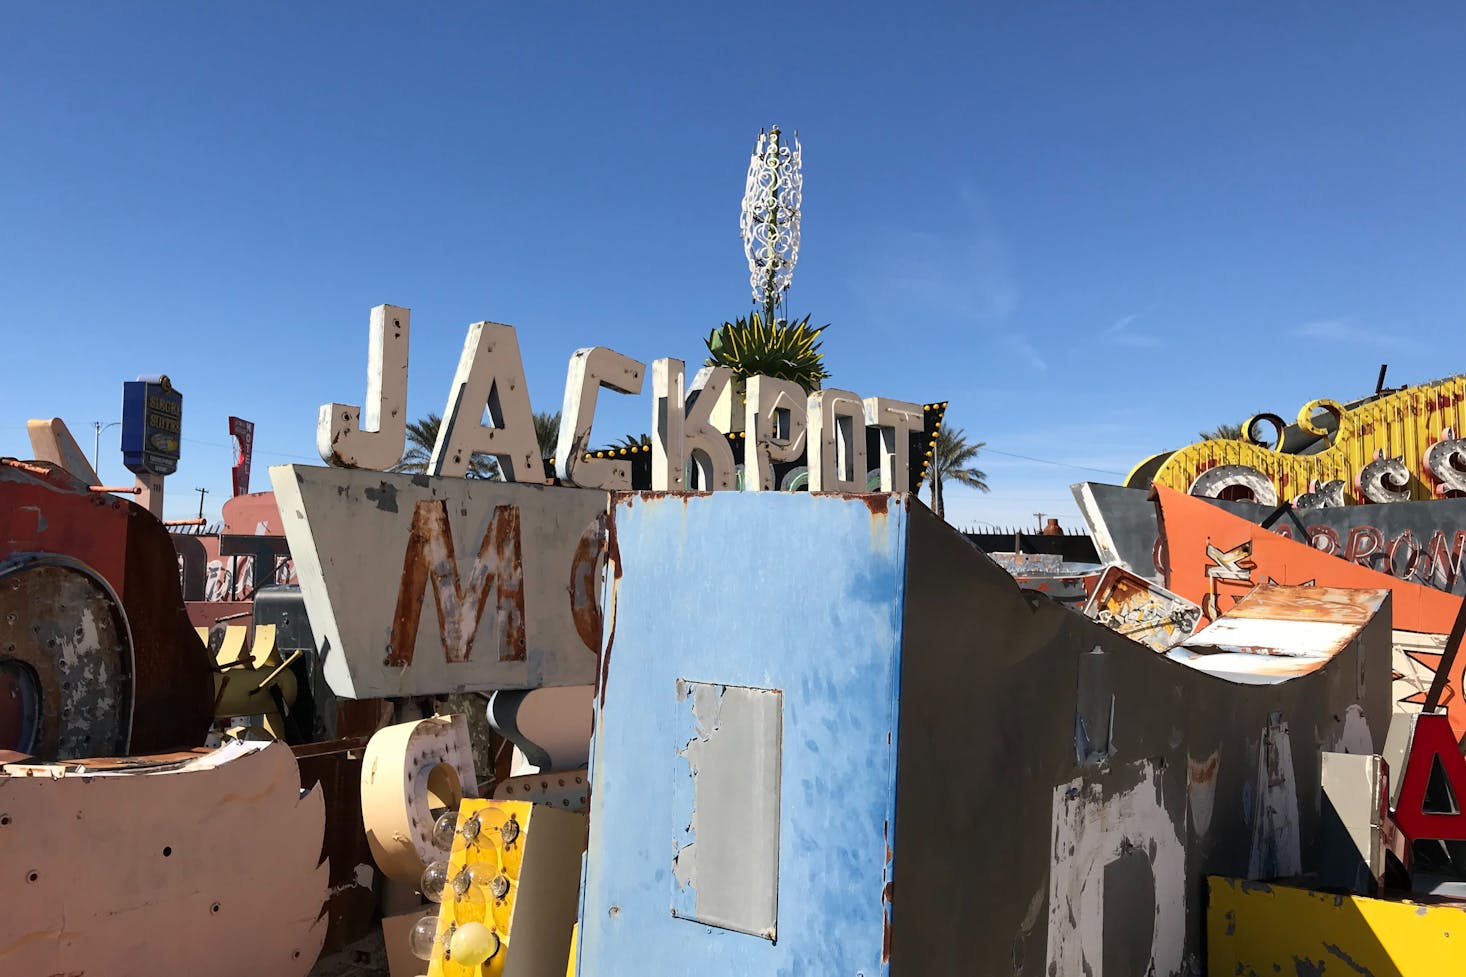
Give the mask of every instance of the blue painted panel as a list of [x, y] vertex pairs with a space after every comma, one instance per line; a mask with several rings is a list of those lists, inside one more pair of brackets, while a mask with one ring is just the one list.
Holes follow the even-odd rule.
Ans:
[[[620, 576], [607, 590], [607, 652], [591, 762], [590, 836], [583, 881], [578, 973], [584, 977], [624, 974], [712, 977], [833, 974], [872, 977], [888, 972], [882, 956], [894, 797], [896, 708], [907, 512], [893, 499], [889, 509], [863, 499], [779, 493], [721, 493], [694, 497], [630, 496], [620, 501], [613, 515]], [[676, 693], [678, 679], [782, 691], [781, 799], [778, 821], [777, 941], [672, 916], [673, 858], [686, 837], [685, 799], [680, 817], [676, 794], [688, 776], [687, 727]]]

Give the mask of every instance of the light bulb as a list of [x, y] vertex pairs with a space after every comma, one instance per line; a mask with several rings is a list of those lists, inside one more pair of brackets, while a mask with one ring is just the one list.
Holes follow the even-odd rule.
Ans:
[[468, 869], [461, 869], [454, 877], [452, 881], [452, 888], [457, 899], [461, 899], [469, 890], [472, 884], [471, 875]]
[[451, 938], [449, 945], [449, 955], [454, 962], [467, 967], [476, 967], [494, 956], [499, 950], [499, 940], [496, 934], [482, 923], [470, 922], [458, 928]]
[[459, 830], [467, 841], [471, 843], [475, 842], [480, 832], [481, 824], [478, 814], [474, 813], [464, 821]]
[[432, 839], [435, 846], [444, 851], [451, 851], [453, 839], [457, 829], [457, 812], [450, 810], [438, 817], [433, 830]]
[[411, 953], [420, 960], [431, 961], [437, 940], [438, 917], [434, 914], [422, 916], [413, 926], [409, 935], [409, 948]]
[[444, 889], [448, 882], [448, 874], [449, 866], [446, 860], [440, 859], [432, 862], [426, 866], [420, 878], [419, 891], [429, 900], [436, 903], [441, 903]]
[[499, 874], [499, 869], [496, 864], [489, 862], [476, 862], [469, 865], [467, 869], [472, 884], [481, 887], [488, 886], [493, 879]]

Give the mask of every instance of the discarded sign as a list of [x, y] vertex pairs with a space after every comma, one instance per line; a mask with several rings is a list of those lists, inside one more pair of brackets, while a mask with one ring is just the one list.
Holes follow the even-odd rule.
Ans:
[[600, 567], [604, 557], [603, 524], [608, 498], [606, 492], [498, 482], [282, 465], [270, 470], [304, 599], [321, 653], [325, 678], [336, 695], [348, 698], [392, 697], [592, 683], [600, 644]]
[[1191, 634], [1197, 626], [1201, 611], [1199, 606], [1119, 566], [1106, 567], [1085, 609], [1085, 615], [1123, 635], [1159, 651], [1165, 651]]
[[[1011, 577], [911, 498], [746, 493], [686, 497], [619, 495], [612, 512], [613, 564], [606, 597], [607, 643], [595, 717], [589, 847], [575, 965], [584, 977], [608, 973], [733, 975], [746, 972], [945, 973], [1179, 973], [1200, 968], [1205, 873], [1317, 866], [1319, 754], [1287, 740], [1291, 728], [1323, 742], [1378, 749], [1390, 703], [1388, 596], [1276, 592], [1243, 622], [1308, 665], [1286, 681], [1233, 681], [1165, 657], [1049, 600], [1023, 595]], [[773, 632], [743, 610], [797, 575], [801, 610]], [[725, 803], [737, 786], [767, 781], [777, 768], [779, 789], [758, 789], [758, 810]], [[796, 574], [783, 555], [790, 546], [824, 555], [821, 575]], [[647, 810], [675, 811], [661, 861]], [[1016, 766], [1000, 744], [1019, 742], [1052, 763]], [[722, 599], [713, 605], [678, 597], [693, 576]], [[1039, 697], [1049, 703], [1045, 721], [1011, 709], [1011, 702]], [[719, 633], [719, 643], [680, 642], [675, 657], [664, 652], [677, 635]], [[958, 921], [977, 918], [992, 937], [974, 944]], [[726, 765], [714, 749], [731, 733], [739, 763]], [[970, 716], [984, 715], [984, 736], [972, 747]], [[767, 901], [768, 865], [777, 866], [777, 901]], [[748, 899], [725, 913], [699, 909], [741, 896]], [[719, 855], [685, 860], [706, 839]], [[952, 859], [952, 851], [984, 851], [977, 863]], [[963, 751], [962, 776], [952, 775], [953, 749]], [[732, 849], [748, 853], [736, 866], [723, 856]], [[726, 713], [733, 690], [744, 712]], [[1222, 651], [1198, 642], [1197, 656]], [[903, 905], [892, 905], [899, 874]]]

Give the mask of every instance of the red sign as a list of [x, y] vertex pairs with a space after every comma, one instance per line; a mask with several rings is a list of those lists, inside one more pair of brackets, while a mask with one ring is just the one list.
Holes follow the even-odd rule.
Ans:
[[238, 449], [233, 470], [233, 495], [238, 496], [248, 493], [253, 441], [254, 424], [232, 416], [229, 419], [229, 433], [235, 439]]

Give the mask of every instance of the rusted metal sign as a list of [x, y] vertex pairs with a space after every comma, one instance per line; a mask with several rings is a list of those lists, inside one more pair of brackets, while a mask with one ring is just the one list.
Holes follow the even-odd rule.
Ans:
[[[1466, 376], [1458, 376], [1381, 395], [1349, 409], [1327, 398], [1305, 403], [1297, 417], [1298, 429], [1317, 441], [1304, 454], [1282, 451], [1259, 440], [1208, 440], [1139, 463], [1126, 481], [1129, 487], [1162, 486], [1201, 496], [1251, 499], [1267, 506], [1287, 500], [1301, 506], [1396, 502], [1466, 496]], [[1276, 415], [1258, 415], [1243, 427], [1250, 437], [1263, 421], [1282, 431], [1284, 424]], [[1332, 416], [1333, 424], [1319, 424], [1320, 414]]]
[[600, 644], [600, 570], [604, 557], [605, 492], [500, 482], [282, 465], [270, 470], [305, 602], [323, 659], [323, 673], [335, 694], [348, 698], [392, 697], [592, 683]]
[[[30, 634], [0, 643], [0, 659], [23, 659], [42, 706], [41, 723], [59, 731], [63, 716], [70, 716], [72, 756], [94, 756], [118, 750], [129, 738], [113, 726], [130, 716], [132, 753], [157, 752], [202, 744], [210, 719], [213, 688], [207, 651], [189, 623], [179, 589], [177, 558], [163, 524], [145, 509], [126, 500], [90, 491], [86, 485], [52, 464], [0, 461], [0, 565], [8, 565], [11, 583], [21, 586], [9, 596], [26, 604], [12, 609], [18, 625]], [[40, 582], [38, 560], [54, 568], [70, 563], [75, 571], [49, 569], [50, 583]], [[87, 745], [88, 723], [95, 723], [95, 738]], [[62, 743], [42, 737], [60, 750]], [[48, 703], [61, 711], [46, 712]]]
[[[1338, 558], [1268, 530], [1206, 502], [1160, 486], [1154, 490], [1160, 517], [1168, 588], [1201, 605], [1204, 619], [1213, 620], [1262, 583], [1366, 589], [1387, 589], [1392, 593], [1393, 619], [1397, 630], [1433, 636], [1450, 632], [1463, 598], [1395, 578]], [[1457, 735], [1466, 735], [1466, 700], [1461, 699], [1464, 656], [1453, 665], [1447, 680], [1447, 704]], [[1423, 650], [1419, 642], [1402, 645], [1394, 670], [1404, 676], [1421, 667], [1434, 674], [1442, 655]]]
[[1164, 651], [1183, 640], [1195, 630], [1201, 611], [1198, 605], [1118, 566], [1110, 566], [1104, 571], [1085, 609], [1087, 616], [1140, 643], [1159, 651]]

